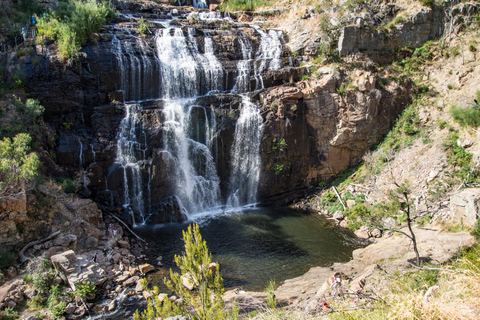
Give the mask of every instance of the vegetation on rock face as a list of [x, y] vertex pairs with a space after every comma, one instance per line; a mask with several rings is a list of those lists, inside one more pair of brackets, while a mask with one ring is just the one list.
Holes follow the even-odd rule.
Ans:
[[99, 30], [106, 23], [114, 17], [114, 8], [108, 1], [98, 2], [94, 0], [88, 0], [84, 2], [80, 0], [74, 0], [70, 2], [60, 2], [59, 9], [38, 19], [37, 28], [37, 41], [41, 41], [44, 36], [56, 42], [60, 53], [64, 58], [72, 58], [77, 56], [83, 44], [85, 44], [90, 34]]
[[453, 116], [454, 120], [463, 126], [476, 127], [480, 126], [480, 90], [476, 92], [476, 98], [473, 105], [468, 106], [464, 107], [459, 107], [455, 105], [451, 106], [450, 112]]
[[38, 156], [33, 152], [29, 152], [31, 140], [31, 136], [25, 133], [21, 133], [16, 135], [13, 139], [5, 138], [0, 142], [0, 196], [12, 192], [16, 192], [21, 185], [28, 183], [33, 180], [38, 173], [39, 161]]
[[223, 2], [222, 6], [221, 6], [223, 10], [234, 11], [252, 11], [258, 9], [258, 8], [270, 5], [275, 2], [277, 1], [275, 0], [229, 0]]

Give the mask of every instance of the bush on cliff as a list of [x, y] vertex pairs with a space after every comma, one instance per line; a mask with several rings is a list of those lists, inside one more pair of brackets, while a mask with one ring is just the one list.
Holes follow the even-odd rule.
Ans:
[[90, 34], [96, 32], [106, 23], [114, 17], [114, 7], [108, 2], [99, 2], [92, 0], [88, 0], [84, 2], [80, 0], [76, 0], [69, 2], [60, 2], [58, 10], [39, 19], [37, 25], [37, 39], [41, 40], [43, 36], [57, 42], [59, 53], [65, 58], [72, 58], [76, 57], [83, 44], [85, 44]]
[[5, 138], [0, 141], [0, 195], [3, 195], [18, 191], [21, 186], [31, 181], [37, 176], [40, 163], [37, 154], [33, 152], [29, 153], [31, 140], [31, 136], [25, 133], [21, 133], [16, 135], [13, 139]]

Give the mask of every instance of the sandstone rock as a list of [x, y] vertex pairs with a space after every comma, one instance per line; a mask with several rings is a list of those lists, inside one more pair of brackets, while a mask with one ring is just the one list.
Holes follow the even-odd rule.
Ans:
[[76, 308], [75, 304], [74, 303], [70, 303], [66, 306], [65, 313], [69, 315], [74, 313]]
[[393, 228], [396, 226], [396, 221], [395, 219], [391, 217], [386, 217], [388, 218], [383, 219], [383, 226], [388, 229], [392, 229]]
[[13, 266], [8, 267], [5, 271], [5, 273], [6, 277], [12, 279], [10, 278], [15, 278], [18, 274], [17, 269]]
[[184, 287], [188, 289], [190, 291], [192, 291], [195, 287], [194, 283], [189, 274], [188, 274], [181, 276], [181, 280]]
[[354, 292], [355, 292], [363, 288], [366, 282], [366, 279], [371, 276], [374, 272], [376, 270], [380, 268], [378, 264], [373, 264], [369, 266], [368, 266], [361, 275], [356, 277], [350, 284], [350, 289]]
[[347, 228], [348, 225], [347, 220], [346, 221], [345, 219], [341, 221], [339, 225], [344, 228]]
[[139, 270], [141, 274], [145, 274], [149, 272], [154, 270], [154, 267], [151, 265], [147, 263], [148, 264], [143, 264], [138, 266], [138, 270]]
[[152, 294], [151, 293], [147, 291], [143, 291], [142, 294], [145, 300], [147, 300], [152, 298]]
[[347, 200], [346, 203], [347, 208], [351, 208], [350, 209], [354, 207], [356, 205], [356, 201], [354, 200]]
[[126, 287], [132, 286], [132, 285], [136, 284], [139, 279], [139, 277], [137, 276], [133, 276], [135, 277], [131, 277], [122, 283]]
[[107, 311], [108, 310], [110, 312], [114, 311], [117, 307], [117, 301], [115, 300], [113, 300], [109, 303]]
[[76, 243], [77, 239], [77, 236], [72, 234], [68, 234], [66, 235], [60, 236], [56, 238], [53, 242], [53, 245], [56, 246], [68, 247], [71, 243], [72, 244]]
[[11, 300], [10, 300], [6, 302], [6, 306], [9, 308], [14, 308], [18, 305], [17, 304], [15, 301]]
[[102, 268], [95, 262], [84, 256], [80, 255], [77, 257], [73, 251], [71, 250], [52, 256], [51, 260], [58, 274], [62, 280], [69, 284], [72, 289], [75, 289], [76, 285], [83, 282], [88, 281], [92, 282], [95, 285], [100, 285], [106, 281], [105, 270]]
[[35, 295], [35, 291], [33, 289], [27, 288], [29, 289], [26, 289], [23, 293], [27, 299], [32, 299]]
[[376, 228], [372, 230], [371, 235], [372, 237], [379, 238], [382, 236], [382, 231], [380, 229]]
[[361, 228], [355, 231], [355, 235], [360, 238], [366, 239], [370, 238], [371, 234], [366, 226], [362, 226]]
[[135, 290], [138, 294], [139, 293], [143, 291], [143, 287], [140, 281], [139, 281], [136, 283]]
[[159, 301], [164, 301], [165, 298], [168, 298], [168, 295], [164, 293], [160, 293], [158, 296]]
[[120, 248], [124, 248], [130, 250], [130, 243], [129, 245], [128, 241], [118, 240], [118, 245]]
[[461, 221], [472, 228], [475, 224], [480, 214], [480, 189], [476, 188], [468, 188], [457, 194], [452, 196], [450, 202], [450, 206], [451, 216], [458, 221]]
[[117, 277], [116, 282], [122, 283], [126, 281], [126, 280], [130, 278], [130, 276], [127, 272], [127, 274], [121, 274], [121, 275]]
[[333, 216], [333, 218], [339, 221], [343, 220], [345, 217], [341, 211], [336, 211]]

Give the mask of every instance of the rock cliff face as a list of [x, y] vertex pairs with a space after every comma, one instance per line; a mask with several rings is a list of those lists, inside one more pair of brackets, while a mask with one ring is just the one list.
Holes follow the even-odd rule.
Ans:
[[[208, 146], [208, 152], [187, 151], [191, 158], [200, 157], [200, 162], [213, 161], [215, 171], [209, 183], [219, 184], [216, 204], [229, 203], [232, 199], [234, 150], [239, 142], [235, 138], [239, 121], [245, 108], [245, 96], [261, 110], [261, 126], [258, 201], [265, 203], [286, 203], [304, 194], [308, 187], [329, 179], [360, 161], [363, 154], [386, 134], [403, 108], [411, 99], [408, 84], [402, 86], [391, 82], [386, 86], [376, 84], [376, 77], [369, 71], [339, 72], [326, 68], [316, 80], [299, 81], [308, 68], [298, 67], [286, 44], [281, 32], [263, 30], [257, 26], [235, 22], [234, 17], [217, 12], [189, 14], [181, 9], [150, 4], [135, 16], [123, 15], [99, 33], [92, 36], [79, 61], [67, 67], [50, 55], [56, 50], [52, 44], [37, 45], [37, 56], [18, 58], [10, 55], [4, 63], [12, 74], [14, 65], [20, 65], [29, 77], [29, 92], [45, 106], [45, 118], [57, 132], [58, 139], [55, 151], [57, 173], [76, 179], [84, 185], [83, 194], [109, 206], [116, 207], [127, 204], [124, 219], [132, 222], [147, 221], [153, 223], [184, 220], [183, 207], [188, 207], [177, 189], [185, 187], [177, 183], [186, 173], [172, 175], [183, 163], [171, 158], [180, 145], [170, 146], [171, 132], [166, 129], [170, 123], [184, 120], [169, 118], [172, 97], [189, 99], [188, 127], [185, 131], [187, 145], [199, 143], [199, 150]], [[166, 69], [165, 56], [171, 53], [163, 47], [173, 46], [178, 64], [182, 64], [183, 51], [195, 66], [187, 73], [173, 64]], [[137, 18], [143, 16], [149, 24], [149, 33], [144, 36], [137, 32]], [[337, 91], [343, 83], [352, 83], [353, 87], [341, 96]], [[210, 166], [192, 168], [205, 177]], [[133, 153], [123, 157], [125, 164], [119, 160], [124, 147]], [[123, 4], [125, 10], [135, 12], [134, 4]], [[126, 139], [126, 134], [135, 136], [135, 141]], [[121, 139], [130, 141], [122, 147]], [[200, 197], [206, 197], [203, 188]], [[194, 200], [191, 206], [199, 206]], [[215, 189], [208, 185], [205, 190]]]

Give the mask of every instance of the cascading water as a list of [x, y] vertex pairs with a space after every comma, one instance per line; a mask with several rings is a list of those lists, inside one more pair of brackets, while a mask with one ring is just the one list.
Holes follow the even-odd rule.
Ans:
[[[117, 152], [116, 163], [122, 167], [124, 178], [124, 207], [132, 207], [138, 211], [141, 217], [145, 217], [145, 207], [143, 190], [142, 167], [149, 164], [145, 161], [146, 139], [145, 135], [142, 130], [138, 116], [139, 106], [136, 104], [125, 104], [125, 116], [121, 123], [117, 143]], [[140, 223], [144, 221], [134, 221], [134, 223]], [[148, 194], [147, 199], [151, 196]]]
[[[124, 205], [133, 207], [145, 219], [152, 206], [149, 183], [153, 174], [168, 174], [171, 182], [169, 187], [179, 206], [192, 218], [221, 207], [223, 202], [228, 210], [255, 203], [260, 171], [260, 157], [259, 152], [263, 126], [259, 109], [250, 100], [246, 94], [241, 96], [240, 114], [236, 125], [231, 154], [232, 161], [227, 193], [222, 201], [219, 178], [212, 150], [219, 151], [215, 144], [217, 125], [215, 112], [194, 104], [195, 98], [207, 94], [213, 94], [226, 91], [226, 72], [215, 54], [213, 38], [206, 34], [199, 37], [194, 28], [182, 28], [165, 23], [163, 29], [157, 30], [154, 40], [155, 46], [154, 50], [141, 38], [130, 37], [126, 40], [120, 40], [114, 36], [112, 42], [112, 51], [116, 55], [121, 77], [121, 87], [126, 101], [140, 101], [152, 99], [162, 99], [161, 108], [162, 119], [161, 126], [162, 147], [160, 151], [164, 167], [159, 170], [151, 167], [150, 160], [145, 158], [145, 151], [147, 147], [146, 136], [142, 131], [139, 116], [141, 109], [139, 104], [131, 103], [125, 105], [126, 116], [122, 121], [118, 138], [116, 163], [123, 169], [124, 187]], [[267, 70], [278, 70], [281, 66], [281, 32], [275, 31], [267, 33], [255, 27], [261, 39], [258, 51], [254, 55], [252, 43], [246, 37], [239, 40], [243, 59], [237, 63], [237, 75], [233, 92], [244, 93], [251, 90], [252, 69], [256, 80], [255, 89], [263, 88], [261, 73]]]
[[257, 106], [253, 104], [247, 96], [242, 96], [242, 104], [239, 118], [237, 122], [235, 130], [234, 143], [232, 150], [232, 169], [230, 181], [230, 195], [227, 201], [227, 209], [237, 208], [243, 205], [251, 205], [256, 203], [257, 190], [260, 173], [260, 167], [261, 161], [259, 152], [262, 134], [263, 125], [262, 124], [263, 120]]

